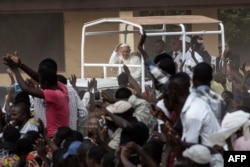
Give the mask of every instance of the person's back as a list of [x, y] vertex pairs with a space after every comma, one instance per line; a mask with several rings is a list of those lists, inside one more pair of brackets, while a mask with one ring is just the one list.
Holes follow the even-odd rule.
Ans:
[[225, 113], [226, 106], [221, 96], [213, 91], [212, 89], [211, 91], [210, 84], [211, 83], [213, 76], [213, 70], [211, 66], [207, 63], [204, 62], [197, 64], [194, 69], [193, 78], [193, 84], [195, 88], [195, 93], [201, 98], [208, 104], [215, 115], [219, 123], [222, 119]]
[[[56, 131], [58, 127], [63, 126], [68, 126], [69, 124], [69, 101], [68, 92], [66, 87], [63, 83], [59, 82], [57, 82], [57, 77], [56, 73], [48, 69], [40, 69], [39, 72], [41, 79], [42, 85], [45, 84], [42, 90], [45, 98], [46, 104], [46, 112], [47, 132], [50, 138], [51, 137], [52, 137]], [[53, 88], [54, 84], [58, 86], [58, 88]], [[46, 83], [48, 83], [52, 84], [47, 86]]]
[[212, 134], [216, 132], [220, 129], [219, 123], [216, 118], [209, 105], [203, 100], [198, 96], [196, 94], [190, 93], [182, 110], [181, 117], [182, 122], [183, 126], [183, 132], [182, 139], [187, 142], [194, 143], [199, 143], [199, 139], [201, 139], [200, 143], [205, 144], [206, 144], [207, 138]]

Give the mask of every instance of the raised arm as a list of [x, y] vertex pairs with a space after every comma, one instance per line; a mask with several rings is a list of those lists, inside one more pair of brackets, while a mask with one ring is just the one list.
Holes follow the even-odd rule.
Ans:
[[3, 63], [6, 65], [10, 67], [14, 74], [18, 83], [23, 91], [24, 91], [33, 96], [41, 98], [45, 98], [43, 92], [39, 89], [31, 87], [26, 83], [21, 75], [19, 70], [18, 68], [18, 64], [14, 61], [12, 59], [13, 55], [11, 55], [7, 54], [3, 59]]
[[168, 81], [169, 77], [168, 74], [163, 73], [161, 69], [151, 60], [146, 52], [143, 48], [143, 45], [146, 39], [146, 36], [145, 31], [141, 36], [140, 40], [138, 44], [138, 49], [141, 53], [142, 56], [144, 60], [145, 65], [149, 70], [150, 73], [155, 80], [160, 84], [164, 84]]
[[70, 83], [77, 93], [79, 96], [79, 93], [80, 91], [76, 85], [76, 83], [77, 79], [75, 74], [71, 74], [70, 78], [69, 76], [69, 81]]
[[23, 63], [22, 62], [20, 58], [17, 54], [17, 53], [16, 51], [14, 55], [8, 55], [9, 59], [11, 59], [13, 62], [15, 64], [27, 74], [33, 79], [37, 82], [39, 82], [39, 76], [37, 72], [32, 69], [28, 66]]
[[138, 49], [141, 53], [144, 60], [145, 62], [148, 58], [149, 60], [149, 57], [145, 50], [144, 50], [143, 46], [145, 42], [146, 38], [146, 36], [145, 31], [141, 36], [140, 40], [138, 44]]
[[104, 112], [104, 115], [109, 116], [117, 126], [127, 131], [129, 131], [133, 129], [133, 127], [131, 123], [121, 117], [114, 114], [110, 112], [104, 107], [102, 107], [102, 111]]
[[136, 96], [137, 95], [141, 96], [141, 88], [137, 81], [133, 78], [128, 67], [125, 65], [123, 67], [124, 71], [128, 76], [129, 82], [133, 89], [134, 88], [136, 92]]
[[11, 81], [11, 84], [12, 86], [15, 82], [15, 80], [12, 72], [8, 67], [7, 72], [9, 76]]
[[111, 55], [110, 59], [109, 60], [109, 64], [114, 64], [121, 63], [119, 62], [120, 60], [119, 55], [118, 51], [119, 53], [120, 46], [123, 44], [119, 43], [115, 48]]

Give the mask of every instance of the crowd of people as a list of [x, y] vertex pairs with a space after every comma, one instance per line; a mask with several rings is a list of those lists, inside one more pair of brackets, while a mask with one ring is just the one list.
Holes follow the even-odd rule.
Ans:
[[[124, 64], [122, 72], [117, 77], [119, 88], [112, 91], [106, 90], [98, 91], [95, 77], [89, 81], [87, 90], [80, 90], [76, 86], [76, 75], [71, 75], [69, 80], [64, 76], [57, 73], [57, 64], [52, 58], [46, 58], [40, 62], [37, 71], [32, 69], [20, 59], [17, 53], [4, 55], [3, 63], [9, 69], [8, 73], [11, 79], [11, 85], [5, 99], [5, 103], [0, 114], [1, 118], [0, 131], [0, 166], [7, 167], [112, 167], [131, 167], [135, 166], [150, 167], [223, 167], [224, 163], [223, 155], [225, 151], [235, 151], [250, 150], [249, 128], [250, 124], [250, 105], [249, 101], [250, 86], [249, 82], [250, 72], [246, 70], [246, 64], [240, 65], [239, 57], [231, 52], [227, 43], [223, 53], [220, 49], [215, 65], [211, 63], [211, 57], [205, 49], [202, 36], [185, 36], [186, 51], [182, 51], [182, 37], [173, 37], [170, 41], [172, 51], [165, 52], [165, 41], [157, 40], [155, 44], [155, 56], [152, 60], [143, 47], [147, 36], [143, 33], [138, 44], [139, 53], [131, 52], [129, 44], [118, 44], [112, 54], [109, 63], [113, 64], [118, 63]], [[144, 93], [138, 81], [141, 74], [141, 69], [126, 66], [133, 64], [140, 64], [142, 58], [152, 81], [152, 86], [147, 86]], [[21, 73], [21, 69], [30, 78], [24, 79]]]

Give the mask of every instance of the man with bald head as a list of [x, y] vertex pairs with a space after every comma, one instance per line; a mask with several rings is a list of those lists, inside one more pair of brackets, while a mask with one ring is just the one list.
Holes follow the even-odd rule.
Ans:
[[[109, 64], [117, 64], [134, 65], [140, 65], [141, 63], [140, 54], [137, 52], [131, 52], [131, 49], [129, 45], [127, 44], [123, 44], [121, 43], [117, 45], [112, 54], [109, 60]], [[129, 69], [133, 78], [138, 79], [141, 77], [141, 68], [134, 68], [130, 67]], [[112, 71], [116, 71], [113, 67], [112, 70]]]

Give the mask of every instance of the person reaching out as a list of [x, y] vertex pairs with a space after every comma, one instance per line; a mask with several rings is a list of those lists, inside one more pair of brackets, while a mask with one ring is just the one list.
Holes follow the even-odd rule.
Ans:
[[[69, 100], [68, 93], [67, 89], [63, 83], [57, 81], [57, 76], [56, 72], [53, 68], [49, 68], [49, 66], [45, 66], [42, 62], [39, 64], [38, 73], [31, 70], [28, 66], [23, 64], [19, 58], [15, 55], [8, 54], [3, 57], [3, 64], [9, 66], [15, 75], [16, 79], [22, 90], [33, 96], [45, 99], [46, 105], [46, 112], [47, 132], [49, 137], [53, 137], [55, 133], [57, 128], [61, 126], [69, 126]], [[24, 80], [20, 73], [19, 68], [21, 68], [25, 71], [34, 79], [39, 81], [41, 89], [30, 87]]]

